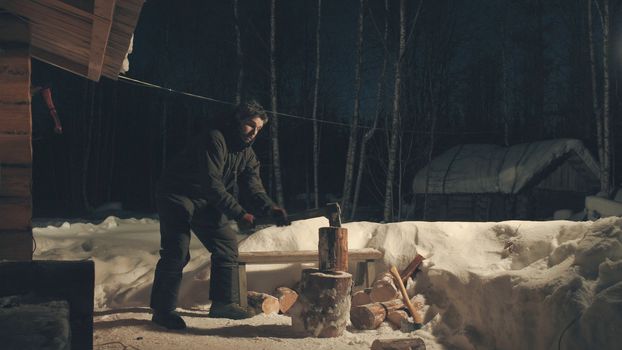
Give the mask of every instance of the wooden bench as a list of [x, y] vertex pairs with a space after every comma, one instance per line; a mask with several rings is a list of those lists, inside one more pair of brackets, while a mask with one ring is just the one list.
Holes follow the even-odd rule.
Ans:
[[[238, 260], [239, 262], [239, 285], [240, 305], [246, 307], [247, 305], [247, 287], [246, 264], [281, 264], [318, 262], [318, 251], [314, 250], [302, 250], [300, 251], [274, 251], [252, 252], [240, 252]], [[351, 262], [358, 262], [356, 274], [356, 282], [361, 282], [368, 288], [375, 277], [375, 269], [374, 262], [379, 259], [383, 259], [383, 253], [377, 249], [371, 248], [364, 248], [362, 249], [353, 249], [348, 251], [348, 260]]]

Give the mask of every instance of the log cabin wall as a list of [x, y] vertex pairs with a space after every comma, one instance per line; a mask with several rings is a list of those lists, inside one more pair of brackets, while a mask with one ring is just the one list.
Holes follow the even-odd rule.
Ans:
[[0, 260], [32, 260], [32, 233], [31, 224], [32, 202], [31, 198], [32, 156], [31, 98], [30, 93], [31, 70], [30, 51], [30, 33], [29, 26], [24, 20], [9, 14], [0, 14]]

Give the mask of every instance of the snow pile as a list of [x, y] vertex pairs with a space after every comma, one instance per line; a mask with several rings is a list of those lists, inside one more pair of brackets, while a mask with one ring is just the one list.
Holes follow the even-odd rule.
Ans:
[[[425, 222], [407, 222], [388, 224], [360, 222], [347, 224], [350, 248], [375, 247], [385, 252], [384, 261], [377, 266], [377, 271], [382, 271], [392, 264], [402, 269], [419, 253], [426, 257], [422, 272], [417, 275], [416, 291], [424, 295], [428, 305], [424, 328], [414, 334], [423, 337], [427, 344], [437, 341], [452, 348], [475, 349], [540, 349], [557, 348], [559, 341], [565, 349], [595, 348], [610, 349], [622, 341], [622, 335], [617, 330], [622, 321], [622, 218], [608, 218], [593, 222], [552, 221], [548, 222], [509, 221], [497, 223]], [[158, 222], [153, 220], [122, 220], [111, 217], [100, 224], [64, 224], [59, 227], [35, 228], [34, 232], [38, 248], [35, 255], [37, 259], [83, 259], [91, 257], [96, 261], [96, 308], [115, 308], [148, 305], [149, 294], [159, 247]], [[317, 248], [317, 229], [328, 224], [324, 218], [296, 222], [285, 228], [270, 227], [240, 241], [240, 251], [304, 250]], [[209, 255], [194, 238], [191, 243], [192, 260], [186, 269], [180, 297], [180, 306], [186, 308], [200, 308], [208, 304]], [[249, 290], [271, 291], [278, 286], [291, 286], [300, 278], [301, 264], [284, 265], [250, 265], [248, 277]]]

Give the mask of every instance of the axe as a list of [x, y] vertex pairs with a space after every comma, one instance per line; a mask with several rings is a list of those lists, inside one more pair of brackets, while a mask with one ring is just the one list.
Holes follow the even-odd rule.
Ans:
[[[334, 227], [341, 227], [341, 210], [338, 203], [327, 203], [325, 206], [294, 213], [288, 215], [289, 221], [295, 221], [319, 217], [326, 217], [329, 222], [329, 226]], [[271, 226], [276, 225], [275, 218], [269, 217], [257, 217], [255, 220], [255, 226]]]
[[[288, 221], [296, 221], [319, 217], [323, 217], [327, 218], [331, 227], [341, 227], [341, 210], [338, 203], [327, 203], [325, 206], [294, 213], [292, 214], [288, 214]], [[276, 225], [277, 223], [274, 217], [268, 216], [263, 217], [256, 217], [252, 227], [239, 222], [238, 221], [238, 226], [242, 233], [249, 234], [260, 229]]]

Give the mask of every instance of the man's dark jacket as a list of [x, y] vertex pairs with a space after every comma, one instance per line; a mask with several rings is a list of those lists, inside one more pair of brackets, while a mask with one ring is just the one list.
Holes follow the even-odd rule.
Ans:
[[274, 204], [267, 195], [260, 178], [259, 167], [259, 162], [250, 144], [244, 143], [238, 133], [237, 128], [230, 126], [225, 128], [207, 130], [199, 134], [196, 138], [192, 139], [184, 151], [173, 160], [164, 173], [160, 181], [159, 192], [179, 194], [194, 198], [205, 198], [208, 204], [216, 208], [231, 219], [240, 219], [247, 211], [238, 203], [236, 183], [245, 191], [251, 195], [252, 205], [262, 213], [268, 213]]

